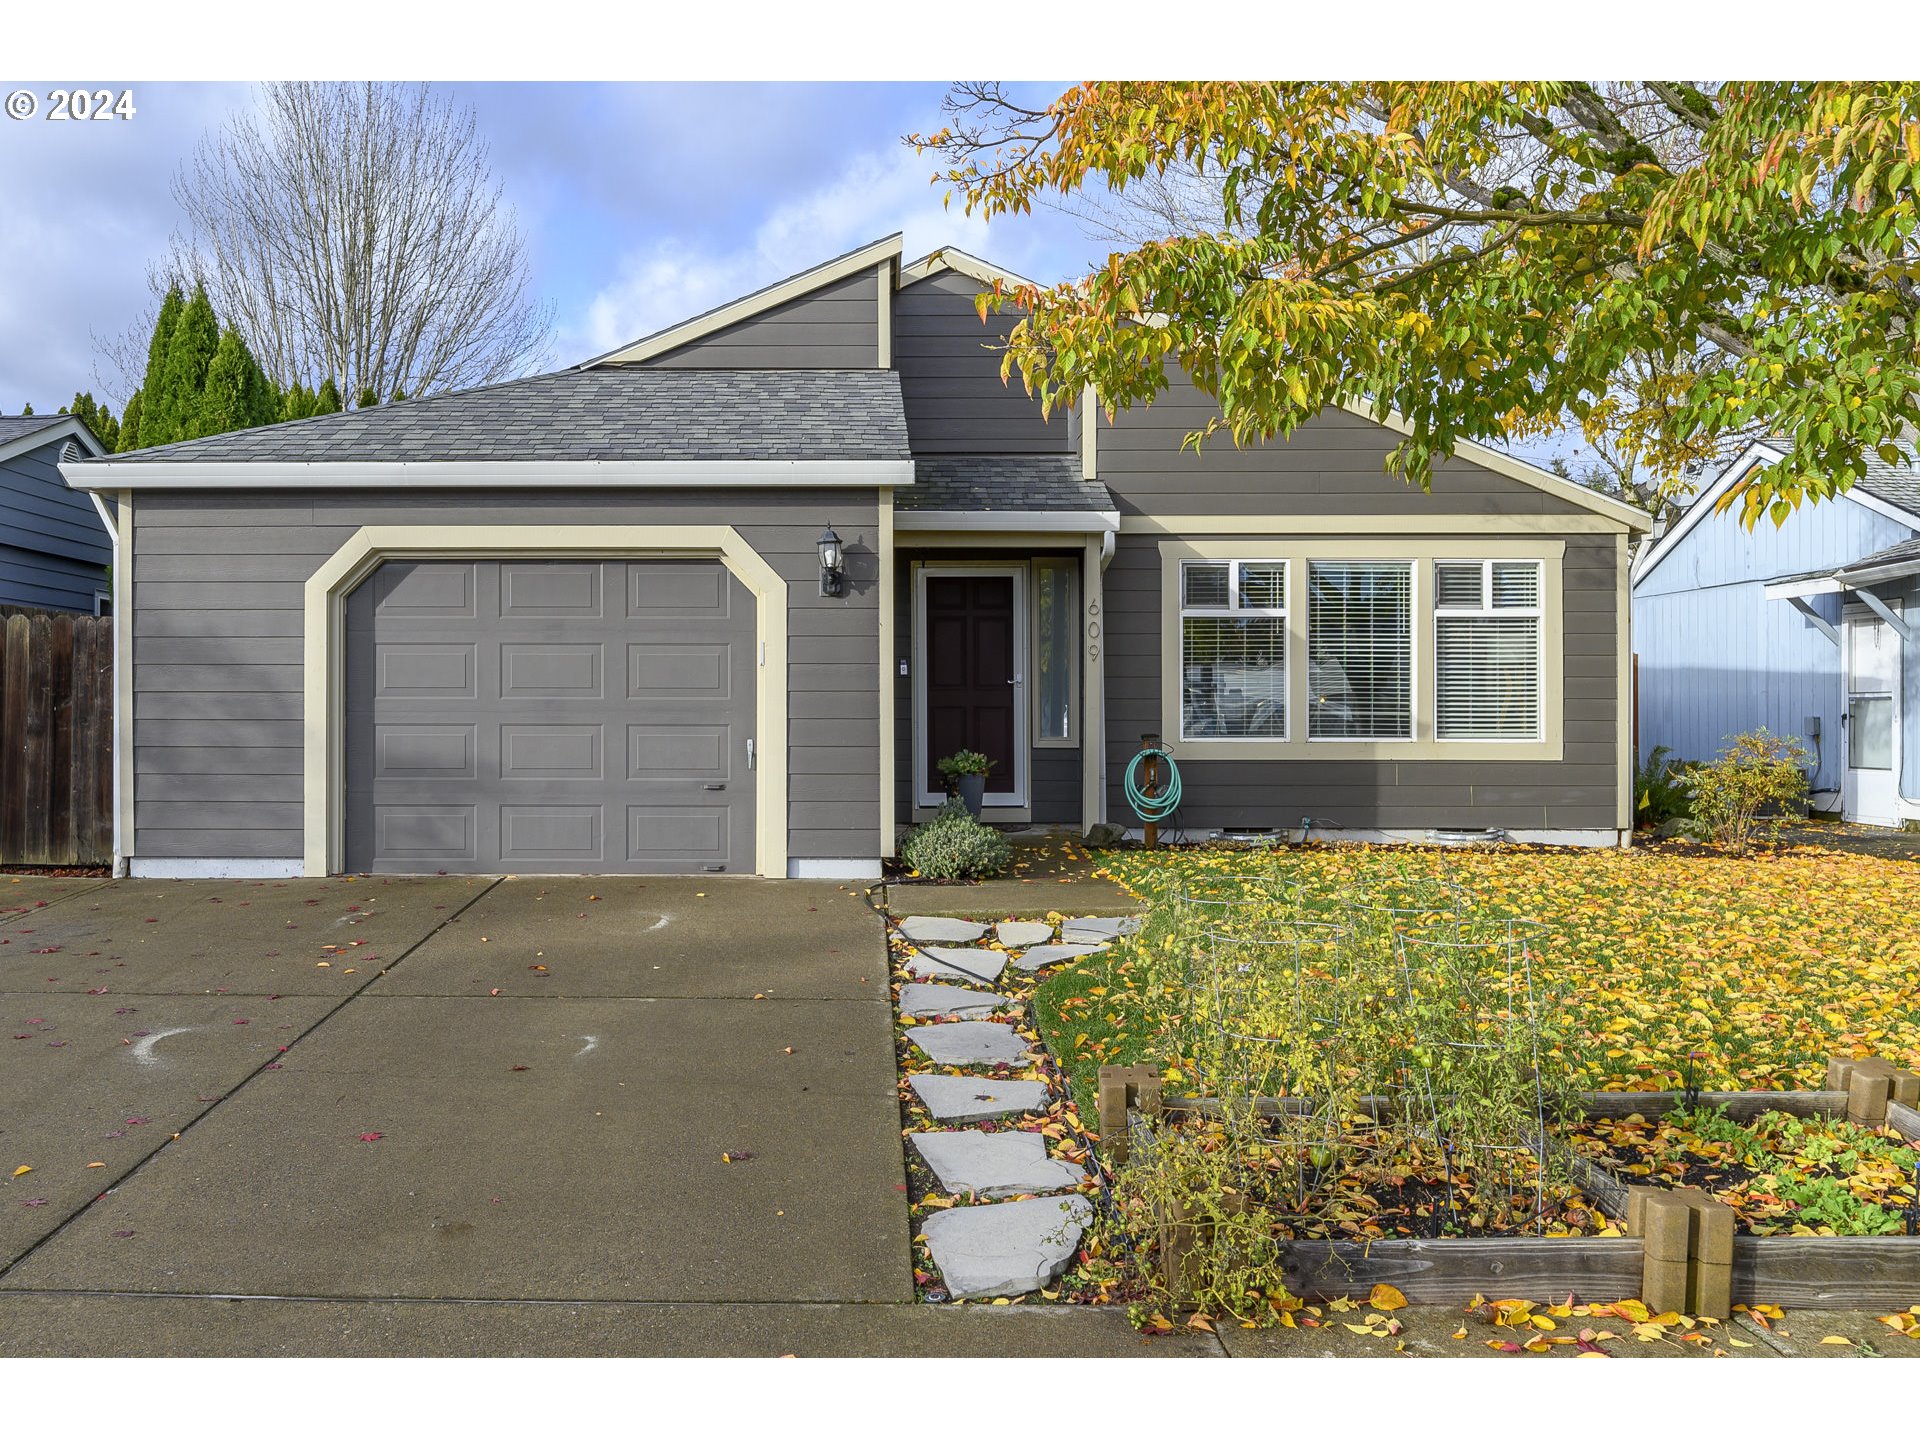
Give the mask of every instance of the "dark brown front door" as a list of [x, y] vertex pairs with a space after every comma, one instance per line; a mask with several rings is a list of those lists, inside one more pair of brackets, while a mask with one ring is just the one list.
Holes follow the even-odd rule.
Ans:
[[937, 767], [939, 760], [962, 749], [980, 750], [993, 762], [986, 789], [991, 796], [1017, 794], [1016, 708], [1021, 691], [1016, 682], [1017, 636], [1014, 579], [1007, 575], [929, 575], [926, 580], [925, 623], [926, 696], [925, 771], [929, 792], [940, 793], [945, 787]]

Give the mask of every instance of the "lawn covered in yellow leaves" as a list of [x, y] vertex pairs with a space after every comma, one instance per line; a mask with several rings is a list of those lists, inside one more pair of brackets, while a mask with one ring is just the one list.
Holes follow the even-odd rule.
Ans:
[[[1749, 859], [1674, 850], [1593, 851], [1506, 848], [1480, 851], [1341, 846], [1284, 850], [1265, 856], [1239, 848], [1112, 852], [1102, 871], [1142, 896], [1163, 895], [1173, 886], [1212, 895], [1234, 892], [1244, 874], [1271, 875], [1298, 889], [1300, 909], [1316, 918], [1335, 918], [1355, 894], [1377, 903], [1398, 892], [1430, 894], [1434, 879], [1463, 888], [1473, 917], [1531, 919], [1547, 925], [1543, 967], [1558, 994], [1553, 1022], [1562, 1036], [1558, 1054], [1579, 1086], [1598, 1089], [1672, 1089], [1692, 1082], [1703, 1089], [1818, 1089], [1829, 1054], [1877, 1054], [1906, 1067], [1920, 1063], [1920, 864], [1804, 847]], [[1178, 1067], [1171, 1021], [1185, 1003], [1179, 987], [1150, 981], [1141, 954], [1163, 930], [1150, 922], [1142, 934], [1051, 978], [1035, 996], [1041, 1022], [1085, 1102], [1100, 1064], [1144, 1061]]]

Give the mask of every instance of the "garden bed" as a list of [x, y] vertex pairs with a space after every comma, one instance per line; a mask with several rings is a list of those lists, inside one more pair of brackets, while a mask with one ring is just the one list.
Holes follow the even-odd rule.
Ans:
[[[1461, 1303], [1487, 1294], [1641, 1296], [1653, 1312], [1679, 1311], [1725, 1319], [1735, 1305], [1901, 1308], [1920, 1298], [1920, 1236], [1913, 1233], [1914, 1161], [1920, 1161], [1920, 1110], [1889, 1098], [1905, 1073], [1885, 1067], [1889, 1082], [1877, 1106], [1870, 1086], [1810, 1092], [1640, 1093], [1596, 1092], [1578, 1098], [1591, 1112], [1570, 1129], [1566, 1155], [1573, 1180], [1553, 1195], [1553, 1214], [1561, 1223], [1542, 1234], [1449, 1232], [1430, 1218], [1446, 1197], [1423, 1180], [1419, 1192], [1430, 1200], [1425, 1234], [1339, 1235], [1338, 1221], [1322, 1236], [1291, 1233], [1287, 1216], [1274, 1216], [1287, 1293], [1302, 1299], [1333, 1299], [1389, 1284], [1414, 1303]], [[1832, 1226], [1801, 1225], [1799, 1233], [1754, 1231], [1753, 1219], [1690, 1182], [1727, 1178], [1706, 1164], [1657, 1174], [1661, 1144], [1635, 1149], [1634, 1135], [1657, 1136], [1662, 1122], [1670, 1133], [1734, 1149], [1730, 1131], [1763, 1138], [1771, 1127], [1790, 1134], [1803, 1157], [1807, 1137], [1850, 1142], [1876, 1156], [1902, 1159], [1906, 1181], [1885, 1183], [1882, 1197], [1900, 1204], [1899, 1233], [1834, 1234]], [[1124, 1165], [1132, 1148], [1152, 1146], [1168, 1126], [1204, 1124], [1220, 1110], [1216, 1100], [1165, 1095], [1146, 1067], [1109, 1067], [1102, 1075], [1101, 1147], [1111, 1164]], [[1694, 1211], [1724, 1211], [1724, 1223], [1681, 1222], [1677, 1251], [1643, 1213], [1630, 1222], [1636, 1194], [1655, 1190], [1691, 1198]], [[1178, 1222], [1162, 1229], [1162, 1268], [1171, 1277], [1181, 1271], [1185, 1252], [1206, 1238]], [[1567, 1211], [1585, 1209], [1602, 1221], [1591, 1234], [1566, 1221]], [[1602, 1140], [1615, 1167], [1603, 1168], [1581, 1139]], [[1299, 1100], [1266, 1099], [1260, 1103], [1274, 1112], [1309, 1109]], [[1850, 1102], [1861, 1119], [1878, 1114], [1884, 1122], [1870, 1127], [1847, 1120]], [[1648, 1174], [1624, 1181], [1614, 1172], [1644, 1163]], [[1860, 1062], [1839, 1061], [1833, 1071], [1846, 1077]]]

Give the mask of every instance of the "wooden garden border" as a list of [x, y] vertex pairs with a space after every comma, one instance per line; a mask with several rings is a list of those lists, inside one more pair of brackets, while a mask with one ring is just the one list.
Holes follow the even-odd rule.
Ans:
[[[1596, 1301], [1639, 1295], [1651, 1309], [1726, 1320], [1734, 1303], [1837, 1308], [1902, 1308], [1920, 1301], [1920, 1237], [1845, 1237], [1735, 1236], [1732, 1209], [1698, 1191], [1624, 1184], [1578, 1156], [1570, 1157], [1574, 1178], [1599, 1209], [1631, 1232], [1620, 1239], [1511, 1237], [1353, 1242], [1302, 1239], [1285, 1243], [1288, 1292], [1308, 1300], [1363, 1293], [1379, 1282], [1394, 1285], [1413, 1303], [1465, 1304], [1475, 1296], [1550, 1298], [1572, 1293]], [[1909, 1140], [1920, 1141], [1920, 1076], [1879, 1059], [1836, 1059], [1829, 1063], [1827, 1090], [1798, 1092], [1591, 1092], [1581, 1097], [1589, 1116], [1661, 1115], [1689, 1103], [1724, 1106], [1730, 1118], [1750, 1120], [1770, 1110], [1888, 1126]], [[1102, 1067], [1099, 1078], [1100, 1142], [1112, 1164], [1123, 1163], [1129, 1143], [1150, 1143], [1154, 1118], [1219, 1112], [1218, 1100], [1166, 1096], [1153, 1066]], [[1264, 1098], [1256, 1102], [1265, 1113], [1311, 1113], [1310, 1103]], [[1191, 1226], [1176, 1223], [1165, 1234], [1169, 1250], [1192, 1244]], [[1171, 1274], [1179, 1269], [1178, 1255], [1164, 1258]], [[1362, 1100], [1379, 1114], [1387, 1102]]]

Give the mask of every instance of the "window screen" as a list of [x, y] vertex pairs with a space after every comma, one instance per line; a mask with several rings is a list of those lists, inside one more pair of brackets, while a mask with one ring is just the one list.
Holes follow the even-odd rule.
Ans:
[[1186, 562], [1181, 575], [1182, 737], [1280, 739], [1286, 736], [1286, 564], [1280, 561]]
[[1308, 689], [1310, 738], [1409, 739], [1412, 731], [1412, 564], [1407, 561], [1354, 562], [1310, 561], [1308, 569]]
[[1441, 740], [1523, 741], [1540, 739], [1542, 731], [1543, 688], [1541, 565], [1533, 561], [1448, 561], [1435, 564], [1435, 643], [1436, 737]]

